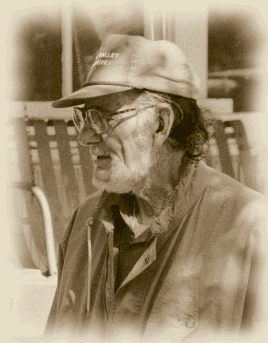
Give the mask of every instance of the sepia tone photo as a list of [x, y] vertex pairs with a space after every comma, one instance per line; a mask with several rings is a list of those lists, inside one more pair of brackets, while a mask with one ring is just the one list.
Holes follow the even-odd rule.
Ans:
[[6, 72], [7, 76], [6, 99], [8, 116], [4, 120], [6, 136], [7, 185], [6, 200], [7, 216], [5, 249], [7, 253], [6, 312], [8, 341], [17, 343], [88, 342], [263, 342], [267, 329], [267, 204], [268, 188], [267, 167], [266, 68], [268, 48], [265, 12], [257, 3], [197, 2], [181, 4], [171, 1], [158, 5], [149, 1], [130, 0], [110, 2], [79, 1], [51, 2], [13, 8], [8, 23]]

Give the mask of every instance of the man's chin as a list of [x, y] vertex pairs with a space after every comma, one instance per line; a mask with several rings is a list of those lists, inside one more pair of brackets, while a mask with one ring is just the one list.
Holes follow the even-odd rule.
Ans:
[[111, 175], [111, 171], [106, 169], [99, 168], [95, 168], [93, 173], [93, 177], [97, 180], [103, 181], [104, 182], [108, 182], [110, 179]]
[[107, 171], [98, 171], [94, 170], [93, 177], [92, 181], [93, 185], [99, 189], [105, 190], [108, 184], [109, 184], [110, 176], [110, 172], [108, 175]]
[[121, 180], [121, 179], [110, 181], [112, 180], [106, 181], [102, 180], [104, 179], [99, 179], [95, 176], [94, 175], [92, 182], [95, 187], [100, 190], [105, 190], [110, 193], [117, 193], [122, 194], [132, 192], [135, 185], [134, 182], [132, 182], [125, 180]]

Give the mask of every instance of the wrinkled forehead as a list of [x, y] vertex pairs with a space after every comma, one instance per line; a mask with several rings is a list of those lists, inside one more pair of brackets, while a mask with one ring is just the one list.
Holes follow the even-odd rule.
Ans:
[[134, 90], [130, 90], [118, 93], [111, 94], [99, 97], [91, 98], [87, 99], [85, 103], [85, 107], [90, 108], [97, 108], [105, 110], [109, 112], [114, 112], [118, 110], [123, 107], [128, 107], [136, 103], [141, 93], [140, 91], [136, 90], [132, 89]]

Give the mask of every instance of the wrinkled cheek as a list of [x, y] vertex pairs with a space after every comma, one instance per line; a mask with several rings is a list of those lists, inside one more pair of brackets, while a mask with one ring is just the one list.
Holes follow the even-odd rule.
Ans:
[[137, 167], [140, 163], [143, 158], [143, 154], [139, 151], [137, 150], [133, 150], [132, 153], [131, 158], [126, 158], [125, 164], [130, 168], [128, 169], [137, 169], [134, 167]]
[[135, 145], [133, 141], [128, 141], [130, 140], [122, 142], [121, 148], [120, 153], [120, 154], [122, 161], [125, 165], [127, 167], [130, 169], [135, 162], [136, 164], [139, 155]]

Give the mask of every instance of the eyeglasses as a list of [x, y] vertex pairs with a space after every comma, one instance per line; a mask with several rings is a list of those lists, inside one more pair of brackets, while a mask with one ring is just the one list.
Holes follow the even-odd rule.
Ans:
[[[137, 116], [140, 111], [146, 108], [151, 108], [156, 106], [154, 105], [147, 105], [149, 106], [144, 106], [136, 108], [133, 108], [113, 113], [104, 114], [97, 110], [85, 108], [73, 107], [73, 121], [78, 131], [81, 132], [85, 125], [85, 121], [89, 125], [90, 129], [99, 135], [103, 134], [107, 134], [113, 129], [124, 121]], [[113, 116], [132, 111], [136, 111], [135, 113], [126, 117], [122, 118], [113, 118]]]

